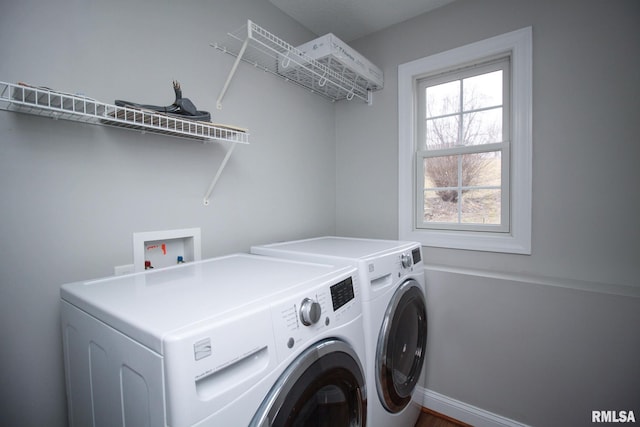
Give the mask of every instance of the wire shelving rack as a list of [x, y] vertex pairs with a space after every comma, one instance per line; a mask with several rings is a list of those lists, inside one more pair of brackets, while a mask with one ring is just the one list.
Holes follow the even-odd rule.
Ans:
[[0, 81], [0, 109], [46, 117], [100, 125], [112, 126], [145, 132], [195, 140], [203, 142], [225, 141], [232, 143], [217, 171], [203, 199], [204, 205], [209, 205], [212, 192], [237, 143], [249, 144], [249, 133], [244, 129], [223, 125], [184, 119], [153, 111], [113, 105], [100, 102], [88, 97], [55, 91], [48, 88], [36, 87], [24, 84], [13, 84]]
[[203, 142], [220, 141], [226, 141], [236, 143], [248, 143], [249, 134], [246, 130], [234, 127], [184, 119], [153, 111], [119, 106], [103, 103], [88, 97], [55, 91], [48, 88], [36, 87], [23, 84], [16, 84], [0, 82], [0, 108], [6, 110], [53, 118], [93, 124], [113, 126], [146, 132], [168, 135], [175, 137], [199, 140]]
[[217, 108], [222, 109], [222, 101], [235, 72], [239, 62], [243, 61], [252, 65], [257, 68], [275, 75], [305, 88], [332, 101], [357, 98], [372, 104], [372, 92], [381, 89], [377, 83], [367, 79], [341, 63], [330, 58], [319, 60], [313, 59], [298, 49], [249, 20], [246, 25], [234, 32], [228, 33], [225, 43], [217, 43], [210, 45], [221, 51], [237, 58], [217, 100]]

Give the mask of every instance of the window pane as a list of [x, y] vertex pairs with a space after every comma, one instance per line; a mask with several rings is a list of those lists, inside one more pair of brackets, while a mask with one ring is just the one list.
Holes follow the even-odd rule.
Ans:
[[435, 149], [450, 148], [459, 144], [459, 121], [458, 116], [453, 116], [451, 117], [447, 117], [427, 120], [426, 127], [426, 149]]
[[484, 224], [499, 225], [501, 220], [501, 164], [502, 158], [500, 150], [492, 152], [464, 154], [458, 155], [431, 157], [423, 159], [424, 173], [424, 222], [447, 223]]
[[463, 114], [463, 145], [478, 145], [490, 143], [502, 142], [502, 107], [483, 111], [479, 111]]
[[429, 87], [426, 90], [426, 118], [435, 117], [460, 112], [460, 80], [454, 81]]
[[427, 172], [427, 162], [425, 159], [423, 162], [424, 172], [425, 170], [424, 177], [424, 187], [425, 189], [432, 188], [436, 187], [435, 181], [431, 177], [432, 173]]
[[424, 159], [425, 182], [429, 181], [432, 185], [429, 188], [454, 187], [458, 187], [458, 158], [457, 154], [452, 156], [448, 156], [432, 157]]
[[500, 106], [503, 104], [502, 89], [502, 70], [492, 72], [471, 77], [463, 80], [464, 94], [464, 107], [465, 111], [496, 106]]
[[445, 201], [444, 199], [450, 199], [454, 198], [457, 200], [457, 190], [440, 190], [436, 191], [424, 191], [424, 222], [457, 223], [458, 223], [458, 205], [457, 201]]
[[462, 170], [462, 186], [466, 187], [471, 186], [483, 186], [481, 187], [495, 186], [500, 187], [501, 183], [501, 152], [497, 151], [495, 152], [467, 154], [461, 156]]
[[501, 214], [501, 190], [491, 190], [483, 189], [481, 190], [473, 190], [465, 191], [462, 196], [461, 211], [461, 222], [468, 224], [492, 224], [499, 225]]

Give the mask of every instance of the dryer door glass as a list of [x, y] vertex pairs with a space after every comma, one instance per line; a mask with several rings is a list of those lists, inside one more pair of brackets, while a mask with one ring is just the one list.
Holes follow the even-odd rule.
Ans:
[[285, 372], [274, 386], [254, 417], [250, 426], [266, 427], [271, 426], [329, 427], [340, 426], [365, 426], [366, 414], [366, 397], [364, 376], [361, 364], [352, 348], [342, 341], [334, 340], [325, 340], [304, 351]]
[[427, 332], [426, 304], [423, 292], [419, 284], [414, 280], [408, 280], [400, 286], [394, 295], [387, 309], [379, 335], [376, 358], [377, 362], [376, 384], [380, 400], [388, 411], [395, 413], [405, 408], [411, 400], [411, 396], [419, 379], [424, 362], [426, 348]]

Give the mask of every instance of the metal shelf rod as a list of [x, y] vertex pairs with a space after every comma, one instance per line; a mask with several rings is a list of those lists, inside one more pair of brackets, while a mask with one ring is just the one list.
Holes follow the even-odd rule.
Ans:
[[218, 170], [205, 194], [204, 199], [204, 205], [207, 206], [210, 204], [210, 196], [220, 176], [236, 146], [234, 143], [228, 150], [223, 160], [218, 169]]

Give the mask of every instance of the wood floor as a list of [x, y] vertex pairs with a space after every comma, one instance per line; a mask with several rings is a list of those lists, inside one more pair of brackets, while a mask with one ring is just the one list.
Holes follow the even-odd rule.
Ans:
[[424, 407], [420, 416], [415, 426], [416, 427], [473, 427], [465, 423], [455, 420], [437, 412], [430, 410]]

